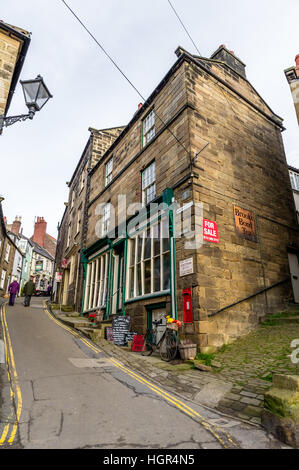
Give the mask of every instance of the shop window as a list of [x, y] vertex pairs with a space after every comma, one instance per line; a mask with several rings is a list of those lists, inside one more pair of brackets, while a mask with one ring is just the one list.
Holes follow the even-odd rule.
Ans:
[[87, 272], [85, 292], [84, 306], [84, 310], [89, 310], [95, 308], [104, 308], [107, 303], [108, 272], [109, 262], [109, 254], [107, 253], [100, 256], [95, 260], [87, 264]]
[[168, 291], [170, 287], [170, 262], [169, 239], [169, 234], [168, 219], [165, 218], [143, 231], [139, 233], [133, 238], [129, 239], [128, 258], [127, 288], [126, 293], [127, 300], [137, 297], [157, 292]]

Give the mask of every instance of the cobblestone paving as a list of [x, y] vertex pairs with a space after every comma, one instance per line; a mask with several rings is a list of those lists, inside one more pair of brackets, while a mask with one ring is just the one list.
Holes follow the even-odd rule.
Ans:
[[125, 365], [138, 371], [170, 391], [175, 392], [184, 397], [212, 407], [225, 414], [249, 421], [253, 424], [260, 424], [260, 418], [263, 407], [264, 393], [271, 385], [272, 373], [294, 374], [299, 375], [299, 364], [292, 364], [290, 356], [292, 351], [291, 342], [295, 339], [299, 339], [299, 310], [296, 317], [293, 312], [290, 317], [282, 318], [278, 317], [259, 326], [256, 330], [228, 345], [214, 355], [211, 372], [205, 372], [194, 369], [193, 363], [184, 363], [178, 360], [171, 363], [164, 363], [157, 354], [150, 357], [144, 357], [125, 348], [121, 348], [101, 338], [95, 341], [107, 354], [116, 358]]

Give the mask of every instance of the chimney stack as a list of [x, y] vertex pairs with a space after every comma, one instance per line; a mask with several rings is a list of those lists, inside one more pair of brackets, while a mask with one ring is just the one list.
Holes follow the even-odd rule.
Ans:
[[16, 216], [14, 221], [13, 222], [11, 229], [11, 233], [12, 232], [17, 235], [19, 235], [21, 226], [21, 217], [17, 216]]
[[45, 236], [46, 234], [47, 223], [44, 219], [43, 217], [37, 217], [34, 228], [34, 234], [32, 238], [33, 241], [42, 247], [44, 247]]

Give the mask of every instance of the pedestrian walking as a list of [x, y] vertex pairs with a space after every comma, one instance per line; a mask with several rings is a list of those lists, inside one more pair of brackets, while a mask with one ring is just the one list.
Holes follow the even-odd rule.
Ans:
[[10, 293], [9, 304], [11, 306], [13, 306], [15, 301], [15, 298], [19, 291], [19, 283], [15, 280], [9, 285], [8, 292]]
[[30, 306], [31, 297], [35, 291], [35, 285], [33, 281], [33, 277], [31, 277], [29, 281], [25, 284], [24, 289], [25, 298], [24, 302], [24, 306]]

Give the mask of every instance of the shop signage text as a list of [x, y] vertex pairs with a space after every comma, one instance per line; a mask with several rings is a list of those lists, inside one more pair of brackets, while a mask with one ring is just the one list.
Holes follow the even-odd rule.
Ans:
[[206, 241], [215, 243], [219, 243], [219, 241], [218, 228], [216, 222], [211, 221], [206, 219], [203, 219], [203, 240]]

